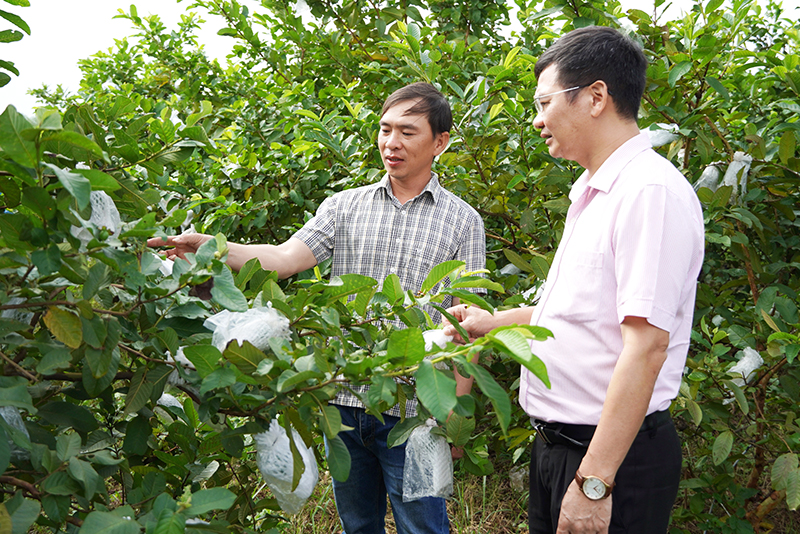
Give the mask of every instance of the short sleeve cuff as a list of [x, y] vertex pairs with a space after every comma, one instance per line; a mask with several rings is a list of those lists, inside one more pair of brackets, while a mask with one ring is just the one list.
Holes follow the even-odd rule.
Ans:
[[636, 299], [627, 301], [617, 308], [619, 322], [622, 323], [625, 317], [640, 317], [644, 318], [652, 325], [665, 331], [670, 332], [674, 327], [675, 314], [660, 308], [654, 305], [652, 300], [644, 299]]
[[292, 237], [299, 240], [308, 246], [318, 263], [320, 263], [330, 257], [332, 253], [324, 244], [323, 239], [314, 239], [314, 230], [309, 230], [304, 227], [297, 231]]

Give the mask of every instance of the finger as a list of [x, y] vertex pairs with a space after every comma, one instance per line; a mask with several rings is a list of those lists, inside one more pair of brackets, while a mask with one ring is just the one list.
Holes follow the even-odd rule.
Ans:
[[155, 237], [147, 240], [147, 246], [152, 247], [157, 247], [166, 246], [169, 244], [169, 240], [159, 237]]

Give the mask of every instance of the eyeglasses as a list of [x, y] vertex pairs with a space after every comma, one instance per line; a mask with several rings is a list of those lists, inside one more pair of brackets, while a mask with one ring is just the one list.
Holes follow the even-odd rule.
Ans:
[[534, 102], [536, 111], [540, 114], [543, 113], [544, 109], [543, 105], [540, 101], [540, 99], [575, 90], [581, 89], [586, 87], [589, 85], [581, 85], [547, 94], [534, 97]]

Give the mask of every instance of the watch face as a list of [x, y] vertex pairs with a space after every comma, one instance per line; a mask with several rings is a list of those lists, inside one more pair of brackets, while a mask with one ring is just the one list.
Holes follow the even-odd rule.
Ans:
[[583, 493], [589, 498], [593, 500], [598, 500], [603, 498], [606, 493], [606, 487], [602, 480], [596, 477], [586, 477], [583, 484]]

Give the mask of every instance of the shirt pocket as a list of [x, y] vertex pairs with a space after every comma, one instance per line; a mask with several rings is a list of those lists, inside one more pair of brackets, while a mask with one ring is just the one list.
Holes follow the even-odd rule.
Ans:
[[545, 305], [547, 308], [543, 311], [546, 315], [574, 322], [591, 322], [597, 320], [601, 309], [603, 280], [603, 266], [604, 254], [600, 252], [582, 250], [572, 254], [566, 254], [562, 260], [559, 276], [554, 282], [551, 295]]

